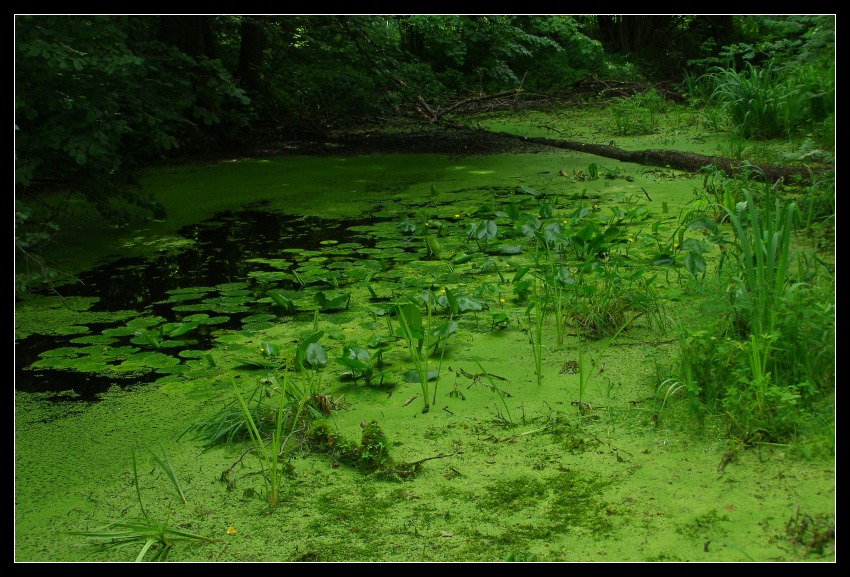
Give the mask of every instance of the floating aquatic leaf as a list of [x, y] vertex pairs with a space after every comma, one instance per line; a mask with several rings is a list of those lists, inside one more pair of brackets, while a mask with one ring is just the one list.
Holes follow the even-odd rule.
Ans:
[[106, 329], [102, 331], [102, 335], [106, 337], [120, 337], [129, 336], [135, 334], [136, 329], [129, 327], [120, 327], [118, 328], [114, 328]]
[[309, 343], [305, 351], [305, 361], [313, 368], [320, 368], [326, 366], [328, 359], [325, 349], [319, 343]]
[[267, 314], [257, 314], [255, 315], [251, 315], [243, 318], [241, 321], [243, 325], [271, 321], [277, 318], [275, 315]]
[[251, 291], [245, 290], [228, 290], [226, 291], [221, 291], [221, 300], [225, 302], [235, 302], [239, 303], [246, 302], [251, 299], [252, 295]]
[[59, 326], [52, 328], [51, 333], [57, 335], [66, 335], [81, 334], [88, 333], [89, 331], [88, 327], [77, 325], [69, 325], [67, 326]]
[[170, 374], [172, 375], [177, 374], [187, 373], [190, 369], [188, 366], [180, 364], [170, 365], [172, 366], [161, 367], [157, 367], [156, 370], [158, 373], [165, 374]]
[[349, 305], [351, 296], [351, 293], [346, 293], [329, 298], [322, 292], [318, 292], [316, 295], [316, 299], [320, 306], [321, 310], [327, 312], [347, 309]]
[[[411, 370], [404, 373], [403, 378], [404, 381], [410, 383], [421, 383], [420, 372], [415, 370]], [[435, 370], [428, 370], [427, 373], [427, 380], [430, 381], [435, 380], [439, 376], [439, 372]]]
[[523, 246], [521, 245], [502, 245], [497, 247], [495, 252], [499, 254], [508, 254], [506, 255], [514, 254], [518, 254], [522, 252]]
[[203, 292], [194, 292], [192, 293], [182, 293], [173, 295], [169, 297], [168, 302], [182, 302], [184, 301], [200, 299], [206, 296], [207, 293]]
[[167, 290], [167, 294], [174, 295], [186, 293], [209, 292], [215, 289], [209, 287], [186, 287], [182, 288], [172, 289], [168, 291]]
[[130, 363], [132, 362], [153, 368], [166, 367], [180, 364], [180, 360], [172, 356], [154, 352], [143, 352], [133, 356], [124, 363]]
[[128, 322], [127, 325], [130, 328], [137, 329], [144, 329], [149, 327], [158, 325], [164, 322], [166, 320], [162, 317], [158, 316], [156, 317], [145, 317], [134, 319]]
[[45, 358], [50, 358], [71, 357], [78, 356], [82, 353], [82, 349], [78, 347], [62, 347], [55, 349], [46, 351], [39, 354], [40, 357]]
[[108, 345], [116, 341], [115, 339], [102, 335], [86, 335], [88, 336], [79, 337], [71, 340], [70, 342], [77, 344], [106, 345]]
[[253, 258], [245, 260], [247, 262], [264, 264], [272, 268], [283, 269], [287, 269], [291, 266], [292, 262], [288, 260], [282, 259], [258, 258]]
[[273, 322], [263, 321], [261, 322], [249, 323], [243, 324], [243, 331], [255, 332], [270, 329], [277, 325]]
[[135, 337], [130, 340], [131, 344], [136, 344], [142, 346], [148, 346], [158, 348], [160, 339], [155, 335], [148, 331], [137, 331]]
[[269, 362], [252, 359], [242, 358], [235, 359], [239, 366], [255, 368], [272, 369], [276, 369], [281, 366], [277, 363]]
[[264, 356], [268, 357], [272, 357], [277, 356], [280, 352], [280, 348], [277, 344], [264, 342], [260, 346], [261, 352]]
[[207, 311], [214, 311], [215, 307], [209, 304], [197, 303], [198, 304], [183, 305], [179, 305], [171, 308], [173, 311], [184, 312]]
[[486, 307], [486, 303], [478, 299], [460, 294], [457, 299], [459, 311], [461, 312], [472, 311], [478, 311], [482, 310]]
[[187, 346], [190, 342], [179, 340], [163, 340], [165, 341], [160, 341], [159, 346], [161, 348], [182, 348]]
[[291, 274], [282, 272], [272, 271], [251, 271], [247, 276], [256, 280], [261, 283], [271, 283], [285, 280], [288, 281], [295, 281], [295, 277]]
[[215, 287], [218, 291], [222, 292], [230, 290], [235, 290], [244, 289], [248, 288], [248, 284], [241, 282], [236, 282], [232, 283], [226, 283], [220, 284]]
[[484, 220], [476, 227], [474, 232], [476, 237], [480, 240], [491, 240], [497, 236], [498, 232], [498, 226], [494, 220]]
[[194, 317], [199, 316], [204, 316], [208, 318], [200, 322], [204, 325], [216, 325], [226, 323], [230, 320], [230, 316], [221, 316], [207, 317], [207, 315], [193, 315], [190, 317], [188, 317], [184, 320], [195, 320]]
[[269, 291], [268, 295], [271, 300], [283, 309], [285, 313], [290, 314], [294, 313], [297, 310], [292, 300], [287, 297], [278, 291]]
[[179, 357], [187, 359], [197, 359], [205, 357], [209, 354], [207, 351], [193, 350], [185, 350], [178, 353]]
[[228, 305], [221, 305], [211, 309], [216, 312], [225, 313], [233, 315], [251, 312], [249, 308], [244, 306]]
[[188, 321], [190, 322], [174, 323], [167, 323], [161, 327], [161, 333], [167, 337], [174, 338], [185, 334], [195, 329], [200, 324], [196, 321]]

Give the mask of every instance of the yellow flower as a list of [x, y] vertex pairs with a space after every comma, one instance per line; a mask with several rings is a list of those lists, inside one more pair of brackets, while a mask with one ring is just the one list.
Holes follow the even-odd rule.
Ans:
[[237, 534], [237, 530], [235, 527], [229, 526], [228, 528], [227, 526], [226, 533], [228, 535], [233, 535]]
[[628, 237], [628, 242], [634, 242], [634, 238], [632, 237]]
[[505, 298], [501, 297], [503, 298], [498, 299], [500, 300], [500, 303], [504, 304], [506, 302]]

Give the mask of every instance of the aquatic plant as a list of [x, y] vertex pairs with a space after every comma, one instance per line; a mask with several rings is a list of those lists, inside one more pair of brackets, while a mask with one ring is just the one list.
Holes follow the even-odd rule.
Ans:
[[[253, 443], [253, 448], [259, 459], [266, 492], [266, 501], [272, 509], [277, 506], [280, 495], [284, 473], [282, 466], [289, 452], [287, 445], [289, 439], [302, 423], [300, 418], [309, 397], [305, 396], [297, 403], [293, 411], [287, 411], [287, 393], [288, 371], [284, 370], [282, 383], [274, 377], [269, 377], [278, 395], [278, 402], [270, 441], [268, 447], [264, 437], [254, 418], [254, 414], [244, 398], [235, 380], [231, 383], [243, 413], [246, 425]], [[284, 436], [287, 423], [289, 427], [288, 434]]]
[[383, 377], [382, 373], [376, 369], [382, 364], [381, 355], [382, 348], [378, 350], [378, 354], [374, 358], [368, 349], [361, 347], [348, 345], [343, 347], [340, 357], [336, 359], [337, 363], [347, 368], [348, 370], [345, 376], [353, 379], [355, 384], [362, 379], [368, 386], [376, 376]]
[[[132, 451], [132, 464], [134, 487], [141, 511], [142, 517], [135, 520], [111, 522], [101, 529], [89, 531], [71, 531], [67, 534], [86, 537], [97, 540], [92, 554], [132, 546], [141, 548], [135, 558], [136, 562], [145, 561], [150, 553], [150, 561], [166, 561], [175, 543], [182, 542], [196, 543], [201, 542], [214, 542], [219, 540], [187, 531], [183, 529], [169, 525], [168, 518], [164, 521], [156, 521], [149, 516], [144, 506], [139, 485], [138, 472], [135, 451]], [[181, 497], [185, 504], [185, 497], [180, 489], [166, 456], [164, 469], [172, 481], [178, 488]]]
[[430, 407], [428, 382], [433, 378], [427, 368], [427, 354], [422, 353], [426, 332], [422, 325], [422, 316], [418, 306], [412, 303], [402, 303], [396, 305], [396, 314], [400, 325], [395, 334], [405, 340], [411, 360], [414, 364], [416, 381], [419, 382], [424, 403], [422, 413], [427, 413]]

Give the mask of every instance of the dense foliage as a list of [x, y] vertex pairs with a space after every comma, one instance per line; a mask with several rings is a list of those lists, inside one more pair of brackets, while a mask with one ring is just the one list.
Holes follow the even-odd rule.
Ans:
[[176, 149], [211, 151], [272, 136], [318, 135], [332, 127], [399, 114], [422, 118], [430, 105], [508, 90], [562, 96], [589, 79], [641, 81], [648, 88], [660, 80], [680, 82], [682, 94], [695, 104], [720, 107], [745, 138], [810, 134], [819, 139], [831, 139], [834, 114], [834, 16], [755, 17], [707, 16], [458, 16], [443, 15], [369, 16], [203, 16], [21, 16], [15, 18], [16, 144], [16, 246], [35, 266], [37, 278], [47, 270], [38, 256], [40, 243], [49, 237], [57, 205], [41, 206], [45, 193], [55, 200], [57, 191], [89, 200], [103, 215], [122, 227], [131, 219], [134, 205], [159, 218], [163, 210], [133, 185], [137, 168], [171, 157]]

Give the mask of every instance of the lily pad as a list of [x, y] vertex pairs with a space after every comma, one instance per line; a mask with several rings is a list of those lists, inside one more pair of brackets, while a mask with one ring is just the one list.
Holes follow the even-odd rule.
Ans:
[[[413, 383], [421, 383], [420, 372], [416, 370], [411, 370], [404, 373], [403, 378], [404, 382]], [[430, 381], [437, 379], [439, 375], [439, 371], [433, 370], [428, 370], [427, 373], [427, 380]]]

